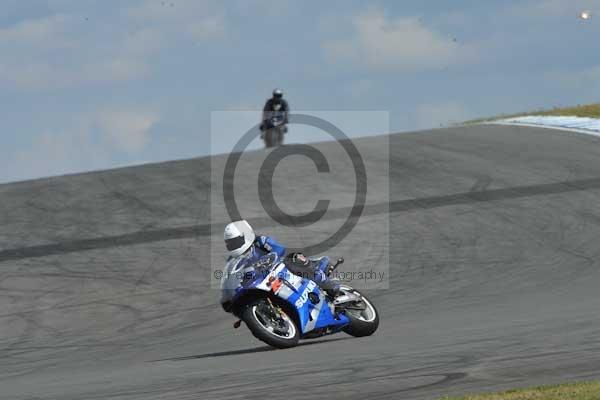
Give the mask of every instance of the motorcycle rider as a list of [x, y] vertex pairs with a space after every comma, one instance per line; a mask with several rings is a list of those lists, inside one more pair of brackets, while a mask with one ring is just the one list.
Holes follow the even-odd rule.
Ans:
[[[283, 114], [284, 121], [284, 125], [288, 125], [289, 106], [287, 102], [283, 97], [283, 91], [277, 88], [272, 91], [272, 97], [267, 100], [263, 108], [262, 121], [260, 129], [263, 133], [269, 128], [269, 121], [271, 117]], [[285, 134], [287, 131], [287, 126], [284, 126], [283, 131]]]
[[331, 297], [333, 298], [340, 293], [339, 288], [339, 283], [329, 278], [332, 268], [327, 257], [323, 257], [317, 260], [310, 260], [301, 253], [291, 253], [286, 256], [286, 248], [270, 236], [256, 235], [249, 223], [245, 220], [241, 220], [229, 223], [225, 228], [224, 233], [225, 246], [229, 252], [228, 262], [233, 257], [244, 257], [246, 262], [250, 264], [258, 260], [262, 257], [272, 252], [276, 253], [281, 259], [285, 258], [284, 262], [287, 268], [294, 274], [311, 279]]

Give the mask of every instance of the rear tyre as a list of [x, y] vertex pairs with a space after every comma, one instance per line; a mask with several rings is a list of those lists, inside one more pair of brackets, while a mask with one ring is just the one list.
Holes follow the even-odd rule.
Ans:
[[347, 286], [342, 286], [340, 289], [345, 292], [351, 292], [360, 296], [361, 299], [345, 307], [344, 313], [350, 321], [350, 324], [343, 328], [343, 331], [352, 336], [359, 337], [370, 336], [378, 329], [379, 321], [379, 314], [375, 307], [366, 297], [356, 290]]
[[246, 306], [242, 314], [242, 319], [256, 338], [269, 345], [278, 348], [289, 348], [297, 345], [300, 337], [300, 332], [294, 321], [293, 315], [286, 307], [271, 303], [267, 298], [262, 298], [253, 301]]

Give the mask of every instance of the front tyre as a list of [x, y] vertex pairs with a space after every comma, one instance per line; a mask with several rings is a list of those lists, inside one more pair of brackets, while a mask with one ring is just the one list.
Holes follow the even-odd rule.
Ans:
[[370, 336], [377, 330], [379, 323], [379, 315], [374, 305], [363, 295], [358, 291], [348, 286], [342, 286], [340, 289], [344, 292], [349, 292], [359, 296], [359, 300], [350, 303], [344, 306], [344, 313], [350, 321], [350, 324], [343, 328], [343, 331], [352, 336], [359, 337]]
[[269, 148], [274, 147], [278, 145], [277, 140], [277, 134], [276, 129], [272, 128], [268, 130], [267, 131], [264, 138], [265, 146], [267, 148]]
[[279, 146], [283, 144], [283, 131], [281, 127], [275, 127], [266, 131], [264, 137], [265, 147], [268, 148], [275, 147]]
[[269, 345], [278, 348], [289, 348], [297, 345], [300, 337], [300, 332], [294, 321], [292, 314], [284, 308], [274, 304], [266, 298], [260, 298], [248, 304], [244, 309], [242, 315], [242, 319], [256, 338]]

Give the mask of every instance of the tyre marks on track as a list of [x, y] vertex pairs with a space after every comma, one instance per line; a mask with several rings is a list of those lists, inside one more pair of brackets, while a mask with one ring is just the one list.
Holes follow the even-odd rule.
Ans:
[[[363, 215], [370, 216], [390, 213], [405, 212], [422, 209], [431, 209], [448, 206], [463, 205], [514, 199], [537, 196], [542, 196], [589, 190], [600, 189], [600, 177], [587, 179], [487, 190], [478, 190], [478, 184], [469, 192], [402, 200], [397, 200], [386, 203], [370, 204], [364, 207]], [[170, 240], [209, 236], [211, 232], [211, 224], [198, 224], [189, 226], [151, 230], [138, 231], [126, 234], [70, 241], [52, 244], [23, 247], [4, 250], [0, 251], [0, 262], [64, 254], [92, 250], [126, 246]], [[342, 207], [328, 210], [322, 220], [332, 220], [345, 217], [351, 212], [352, 207]], [[270, 218], [249, 218], [250, 223], [257, 226], [271, 226], [274, 221]], [[229, 221], [224, 221], [214, 225], [223, 226]], [[486, 187], [490, 183], [483, 182], [481, 187]], [[301, 224], [305, 222], [301, 217], [297, 223]]]

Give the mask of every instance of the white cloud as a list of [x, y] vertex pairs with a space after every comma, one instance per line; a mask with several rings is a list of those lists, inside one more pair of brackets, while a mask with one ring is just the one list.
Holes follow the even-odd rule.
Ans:
[[532, 18], [566, 17], [575, 19], [582, 11], [587, 10], [592, 11], [592, 14], [600, 14], [600, 0], [534, 0], [519, 3], [509, 9], [511, 15]]
[[150, 66], [145, 60], [132, 57], [124, 57], [111, 59], [97, 65], [88, 65], [84, 71], [80, 74], [75, 73], [74, 76], [78, 77], [79, 83], [103, 83], [121, 81], [148, 76], [150, 72]]
[[141, 2], [136, 6], [129, 9], [127, 15], [134, 20], [152, 24], [160, 27], [161, 31], [166, 32], [172, 35], [178, 35], [182, 34], [190, 38], [197, 40], [203, 40], [215, 38], [225, 35], [226, 29], [226, 21], [224, 16], [220, 10], [210, 1], [188, 0], [180, 0], [174, 1], [165, 0], [161, 1], [151, 0]]
[[48, 64], [30, 64], [24, 65], [14, 64], [10, 65], [0, 63], [0, 86], [9, 87], [17, 87], [26, 89], [35, 88], [47, 88], [58, 83], [61, 79], [55, 74], [53, 80], [50, 80], [53, 70]]
[[270, 18], [281, 18], [288, 15], [292, 12], [294, 7], [299, 4], [289, 0], [237, 0], [235, 3], [235, 7], [244, 15], [257, 14], [263, 17]]
[[156, 54], [165, 46], [166, 42], [165, 36], [159, 29], [153, 28], [142, 28], [130, 33], [123, 40], [119, 48], [120, 53], [129, 55], [146, 56]]
[[210, 16], [190, 23], [187, 27], [187, 31], [190, 36], [194, 39], [198, 40], [202, 40], [212, 38], [216, 38], [221, 37], [225, 35], [225, 25], [223, 16], [215, 15], [217, 16]]
[[465, 106], [459, 103], [451, 102], [440, 102], [442, 103], [422, 104], [416, 107], [415, 114], [415, 123], [417, 129], [424, 129], [450, 125], [463, 122], [469, 119], [471, 116], [469, 112]]
[[194, 1], [184, 0], [145, 0], [127, 10], [127, 14], [132, 18], [144, 21], [158, 22], [156, 21], [169, 22], [185, 20], [190, 18], [192, 13], [196, 13], [199, 11], [204, 11], [206, 2], [198, 0]]
[[451, 38], [429, 29], [417, 18], [410, 17], [406, 18], [388, 19], [379, 10], [357, 15], [352, 22], [354, 35], [348, 39], [326, 42], [323, 46], [332, 61], [350, 61], [355, 63], [364, 64], [373, 69], [382, 70], [398, 70], [403, 71], [429, 69], [439, 69], [464, 62], [471, 55], [467, 50], [459, 45]]
[[149, 130], [158, 120], [158, 116], [152, 112], [129, 111], [104, 111], [98, 117], [98, 124], [114, 148], [131, 154], [140, 153], [149, 142]]
[[65, 34], [65, 27], [71, 22], [71, 18], [67, 15], [57, 14], [35, 19], [25, 20], [4, 28], [0, 28], [0, 42], [8, 43], [31, 44], [58, 47], [70, 43]]
[[70, 15], [57, 14], [42, 18], [25, 20], [8, 27], [0, 29], [0, 50], [3, 54], [0, 64], [0, 86], [31, 90], [46, 90], [88, 85], [111, 83], [146, 77], [151, 69], [147, 58], [158, 51], [162, 43], [160, 35], [148, 29], [141, 29], [132, 33], [115, 30], [99, 38], [98, 26], [91, 30], [82, 22], [83, 18]]
[[0, 86], [11, 87], [16, 87], [21, 89], [36, 90], [57, 89], [88, 85], [103, 84], [142, 78], [148, 76], [151, 69], [145, 60], [134, 57], [123, 56], [122, 58], [114, 58], [93, 63], [86, 63], [82, 65], [65, 66], [61, 65], [53, 65], [44, 60], [28, 63], [24, 65], [18, 63], [8, 64], [0, 64]]
[[150, 129], [159, 119], [155, 113], [149, 111], [129, 110], [105, 111], [85, 117], [79, 126], [61, 131], [50, 130], [35, 136], [28, 146], [17, 151], [9, 158], [0, 160], [3, 179], [11, 181], [111, 168], [119, 165], [140, 163], [144, 156], [143, 152], [150, 144]]
[[145, 78], [153, 74], [152, 61], [165, 47], [183, 39], [204, 41], [225, 36], [226, 21], [220, 10], [207, 1], [177, 0], [168, 1], [150, 0], [139, 2], [136, 7], [124, 8], [118, 13], [109, 15], [107, 19], [101, 18], [89, 21], [81, 15], [69, 14], [58, 14], [24, 20], [6, 27], [0, 27], [0, 51], [3, 56], [0, 60], [0, 87], [32, 90], [52, 90], [65, 88], [114, 83]]
[[100, 147], [93, 141], [91, 133], [85, 130], [74, 132], [45, 132], [35, 137], [28, 148], [16, 152], [12, 160], [5, 161], [3, 176], [10, 181], [29, 179], [106, 168], [110, 166], [110, 158], [106, 148]]

